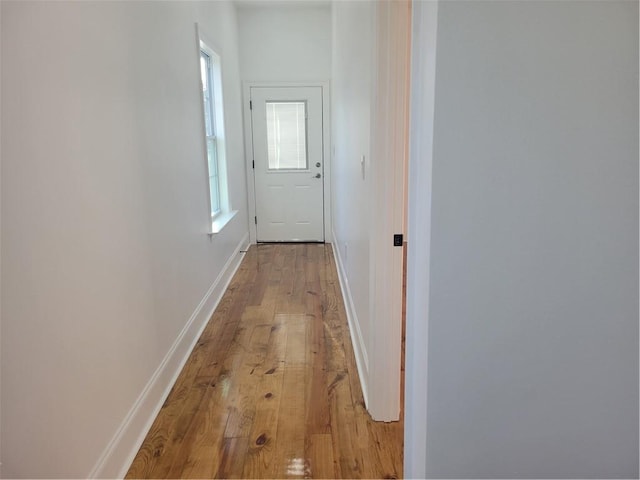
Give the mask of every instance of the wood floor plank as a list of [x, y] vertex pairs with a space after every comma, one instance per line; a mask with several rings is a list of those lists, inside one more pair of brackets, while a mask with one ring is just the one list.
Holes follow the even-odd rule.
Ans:
[[212, 478], [220, 462], [220, 446], [223, 440], [223, 435], [229, 416], [228, 410], [216, 408], [223, 393], [221, 388], [209, 387], [200, 408], [194, 417], [182, 447], [169, 473], [169, 478]]
[[272, 473], [272, 478], [306, 478], [305, 449], [305, 380], [307, 373], [306, 354], [306, 332], [308, 323], [305, 316], [290, 315], [288, 319], [288, 330], [285, 357], [285, 364], [283, 376], [283, 389], [278, 418], [277, 433], [275, 441], [274, 469]]
[[373, 423], [364, 406], [364, 402], [356, 401], [354, 399], [353, 387], [350, 385], [349, 389], [351, 393], [351, 401], [345, 408], [352, 409], [355, 422], [356, 442], [355, 447], [357, 460], [360, 467], [361, 474], [363, 478], [384, 478], [381, 465], [371, 448], [373, 444], [369, 429], [370, 424]]
[[310, 371], [307, 380], [307, 415], [306, 422], [307, 434], [323, 434], [330, 433], [330, 422], [328, 395], [327, 368], [327, 353], [325, 337], [327, 326], [324, 320], [325, 306], [325, 297], [320, 280], [320, 261], [321, 257], [318, 244], [307, 245], [307, 261], [305, 267], [306, 279], [306, 307], [309, 321], [306, 352]]
[[[306, 344], [308, 321], [306, 315], [288, 315], [285, 317], [288, 327], [288, 332], [285, 357], [285, 364], [286, 368], [298, 367], [305, 365], [307, 361], [306, 350]], [[276, 314], [275, 321], [282, 321], [283, 316]], [[299, 389], [304, 384], [298, 384]]]
[[151, 477], [164, 478], [171, 477], [171, 468], [176, 462], [176, 458], [181, 450], [185, 441], [190, 426], [207, 392], [207, 386], [202, 384], [197, 384], [190, 389], [188, 397], [183, 402], [185, 407], [172, 427], [166, 448], [152, 472]]
[[[297, 245], [290, 245], [290, 248], [285, 250], [284, 260], [279, 294], [276, 303], [276, 309], [277, 313], [292, 314], [305, 314], [304, 298], [302, 294], [303, 290], [303, 286], [301, 288], [301, 276], [300, 266], [301, 259], [299, 259], [300, 247]], [[304, 285], [304, 281], [302, 281], [302, 285]]]
[[270, 478], [306, 478], [308, 466], [306, 462], [305, 451], [305, 424], [304, 399], [305, 365], [303, 363], [284, 367], [283, 390], [278, 418], [277, 433], [275, 440], [275, 450], [273, 468]]
[[222, 449], [220, 456], [220, 464], [214, 478], [221, 479], [238, 479], [243, 478], [243, 471], [248, 445], [248, 438], [244, 437], [237, 438], [225, 438], [223, 442]]
[[310, 471], [312, 478], [327, 479], [331, 479], [338, 478], [336, 474], [336, 467], [333, 455], [333, 439], [331, 434], [312, 434], [310, 437], [310, 447], [308, 455], [310, 464]]
[[271, 265], [274, 260], [275, 249], [272, 245], [268, 245], [262, 248], [261, 248], [258, 257], [258, 267], [256, 273], [256, 278], [250, 295], [248, 299], [247, 305], [260, 305], [264, 296], [271, 272]]
[[253, 330], [250, 341], [240, 366], [235, 369], [236, 373], [234, 383], [226, 400], [229, 411], [229, 418], [224, 436], [228, 438], [248, 436], [255, 416], [255, 393], [258, 385], [255, 380], [264, 368], [264, 362], [271, 333], [271, 325], [258, 325]]
[[287, 337], [287, 323], [278, 324], [274, 323], [271, 328], [272, 329], [266, 358], [259, 379], [259, 383], [255, 396], [256, 409], [253, 423], [249, 436], [249, 444], [243, 470], [243, 478], [271, 478], [274, 469], [275, 443], [283, 386], [284, 371]]
[[403, 422], [385, 424], [372, 421], [365, 407], [331, 246], [320, 244], [261, 244], [250, 248], [165, 402], [129, 470], [128, 478], [401, 478]]
[[317, 319], [322, 317], [322, 305], [318, 295], [309, 295], [308, 308], [312, 313], [308, 315], [309, 321], [307, 331], [306, 351], [309, 368], [309, 373], [307, 377], [307, 403], [306, 428], [308, 434], [321, 434], [330, 432], [330, 424], [327, 375], [327, 357], [325, 337], [325, 324]]
[[369, 432], [370, 442], [380, 447], [369, 451], [373, 463], [377, 468], [377, 478], [402, 478], [403, 474], [402, 465], [402, 461], [403, 443], [402, 438], [395, 442], [390, 442], [386, 440], [395, 435], [395, 426], [388, 423], [367, 421]]
[[329, 393], [331, 424], [331, 432], [334, 440], [333, 447], [333, 453], [339, 469], [339, 478], [368, 478], [363, 476], [362, 466], [358, 448], [356, 422], [353, 407], [350, 403], [351, 397], [347, 372], [339, 372], [334, 374], [328, 389]]

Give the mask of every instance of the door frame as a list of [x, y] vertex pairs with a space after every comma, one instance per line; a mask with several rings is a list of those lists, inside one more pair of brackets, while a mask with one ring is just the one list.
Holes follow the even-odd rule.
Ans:
[[371, 110], [370, 173], [371, 182], [370, 253], [370, 328], [368, 345], [369, 359], [367, 408], [374, 420], [389, 422], [399, 420], [401, 412], [402, 382], [401, 362], [402, 358], [403, 264], [404, 246], [394, 247], [395, 234], [406, 234], [406, 224], [409, 124], [409, 81], [411, 44], [410, 40], [411, 2], [403, 0], [392, 2], [378, 2], [374, 10], [374, 38]]
[[253, 165], [253, 131], [251, 119], [250, 98], [250, 91], [252, 87], [272, 87], [279, 88], [302, 87], [320, 87], [322, 95], [322, 117], [323, 188], [324, 238], [327, 244], [332, 237], [331, 222], [331, 187], [330, 183], [331, 175], [330, 132], [330, 81], [292, 82], [248, 81], [243, 81], [242, 95], [245, 153], [246, 182], [247, 186], [248, 216], [250, 243], [257, 244], [257, 226], [254, 220], [256, 216], [256, 202], [255, 179]]
[[427, 371], [430, 300], [432, 175], [435, 113], [435, 81], [439, 0], [426, 2], [414, 2], [412, 13], [412, 63], [411, 84], [421, 86], [411, 91], [409, 143], [411, 152], [409, 156], [407, 281], [406, 302], [406, 328], [409, 333], [406, 338], [405, 391], [404, 473], [406, 478], [426, 478], [427, 420]]

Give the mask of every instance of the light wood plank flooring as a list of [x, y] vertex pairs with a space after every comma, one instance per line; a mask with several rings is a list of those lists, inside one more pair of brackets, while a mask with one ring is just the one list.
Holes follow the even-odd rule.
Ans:
[[127, 478], [400, 478], [402, 474], [403, 423], [374, 423], [365, 410], [331, 246], [320, 244], [265, 244], [251, 247], [162, 408], [128, 472]]

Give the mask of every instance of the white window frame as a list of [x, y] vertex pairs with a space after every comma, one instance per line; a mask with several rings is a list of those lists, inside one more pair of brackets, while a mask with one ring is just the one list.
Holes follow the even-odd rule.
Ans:
[[[217, 102], [213, 90], [215, 84], [213, 80], [213, 71], [215, 64], [215, 57], [205, 48], [200, 47], [200, 56], [201, 82], [206, 83], [209, 88], [202, 87], [203, 103], [203, 107], [205, 115], [205, 140], [206, 144], [210, 203], [210, 212], [212, 221], [223, 212], [220, 199], [220, 183], [217, 141], [217, 124], [215, 112]], [[210, 129], [207, 127], [206, 116], [210, 119]], [[216, 164], [212, 170], [211, 163]], [[214, 150], [211, 156], [210, 150]], [[206, 82], [202, 82], [203, 77]], [[212, 157], [211, 161], [208, 160]]]
[[[200, 85], [202, 134], [204, 146], [204, 157], [207, 175], [207, 191], [208, 207], [211, 229], [208, 233], [211, 235], [219, 233], [224, 227], [235, 215], [237, 211], [232, 210], [229, 198], [226, 156], [226, 145], [222, 82], [222, 58], [213, 47], [213, 43], [204, 36], [196, 23], [198, 50], [198, 76]], [[201, 68], [201, 56], [203, 52], [209, 58], [209, 67], [207, 72], [211, 95], [210, 102], [213, 135], [207, 135], [205, 116], [205, 102]], [[209, 145], [211, 140], [215, 149], [215, 155], [217, 166], [217, 184], [212, 184], [212, 173], [209, 169], [208, 152]], [[219, 209], [214, 212], [212, 206], [212, 198], [217, 192]]]

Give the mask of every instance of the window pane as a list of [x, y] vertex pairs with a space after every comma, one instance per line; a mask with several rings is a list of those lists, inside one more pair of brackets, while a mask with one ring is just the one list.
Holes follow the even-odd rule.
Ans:
[[221, 208], [220, 204], [219, 183], [219, 179], [216, 142], [215, 138], [207, 138], [207, 151], [209, 174], [209, 179], [211, 203], [211, 211], [213, 215], [219, 212]]
[[284, 169], [308, 169], [306, 137], [306, 102], [266, 102], [268, 157], [268, 168], [273, 170]]
[[211, 76], [211, 59], [205, 52], [201, 51], [200, 61], [201, 77], [203, 92], [204, 108], [205, 120], [206, 136], [213, 136], [213, 104], [212, 99]]

